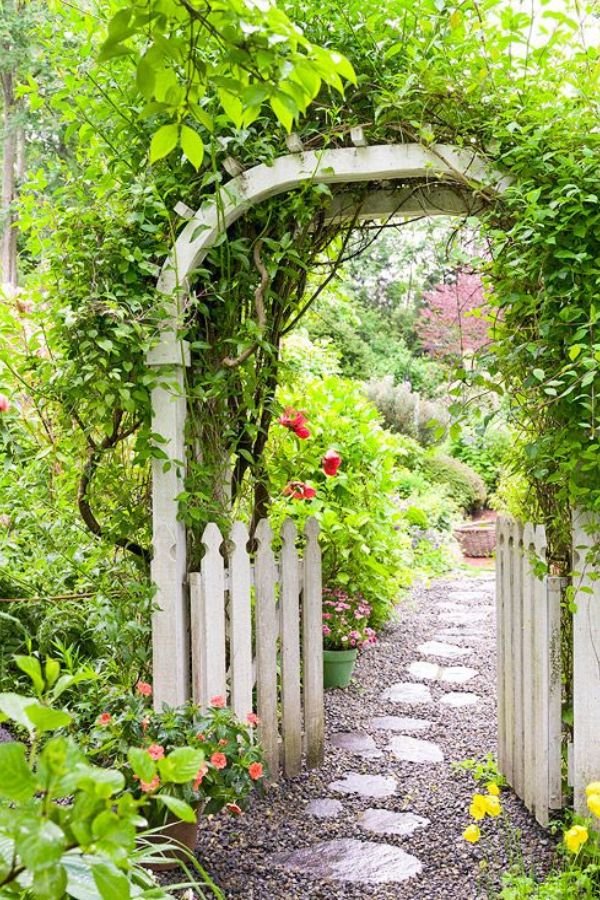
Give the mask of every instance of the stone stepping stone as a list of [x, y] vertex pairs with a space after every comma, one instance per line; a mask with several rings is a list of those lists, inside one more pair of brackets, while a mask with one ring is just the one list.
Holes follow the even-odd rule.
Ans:
[[423, 828], [430, 824], [427, 818], [408, 812], [399, 813], [383, 809], [369, 808], [359, 815], [357, 822], [360, 827], [368, 831], [382, 835], [410, 835], [418, 829]]
[[433, 698], [428, 687], [424, 685], [411, 682], [398, 682], [393, 684], [384, 692], [383, 697], [393, 702], [413, 705], [433, 703]]
[[425, 731], [430, 728], [432, 723], [430, 721], [408, 717], [384, 716], [372, 718], [370, 723], [370, 727], [376, 730], [396, 732], [418, 732]]
[[379, 758], [383, 756], [382, 751], [378, 749], [373, 738], [369, 735], [365, 733], [355, 732], [342, 732], [331, 735], [330, 741], [333, 747], [368, 758]]
[[269, 858], [274, 864], [316, 879], [329, 879], [360, 884], [383, 884], [400, 883], [421, 873], [423, 865], [417, 858], [396, 847], [382, 843], [352, 839], [339, 839], [316, 844], [306, 848], [276, 853]]
[[470, 706], [479, 703], [480, 697], [474, 693], [464, 692], [448, 692], [440, 699], [440, 703], [453, 708], [460, 708]]
[[439, 657], [449, 659], [453, 659], [468, 655], [473, 651], [470, 649], [447, 643], [435, 641], [430, 641], [418, 646], [418, 650], [421, 654]]
[[466, 603], [479, 600], [483, 594], [488, 593], [489, 588], [481, 586], [483, 587], [479, 590], [475, 591], [461, 590], [450, 591], [448, 594], [448, 600], [457, 602]]
[[343, 805], [338, 799], [321, 798], [309, 802], [306, 807], [306, 813], [317, 818], [338, 818], [343, 811]]
[[398, 760], [402, 761], [418, 763], [436, 763], [443, 762], [444, 758], [443, 752], [439, 746], [433, 742], [424, 740], [410, 736], [402, 735], [396, 735], [390, 740], [389, 749]]
[[356, 793], [363, 797], [382, 798], [389, 797], [396, 793], [397, 787], [397, 781], [393, 776], [370, 775], [350, 772], [342, 779], [332, 782], [328, 785], [328, 789], [334, 792], [346, 794]]
[[482, 623], [489, 615], [487, 611], [478, 609], [473, 609], [469, 610], [464, 610], [460, 612], [441, 612], [440, 617], [452, 625], [456, 626], [463, 625], [469, 626], [475, 623]]
[[457, 667], [442, 667], [436, 664], [418, 661], [411, 663], [408, 667], [408, 671], [413, 677], [418, 678], [456, 684], [462, 684], [467, 682], [477, 675], [477, 670], [469, 667], [455, 666]]
[[436, 635], [434, 636], [434, 640], [440, 640], [440, 635], [448, 635], [454, 638], [477, 637], [484, 637], [491, 636], [491, 631], [476, 625], [474, 626], [458, 626], [445, 628]]

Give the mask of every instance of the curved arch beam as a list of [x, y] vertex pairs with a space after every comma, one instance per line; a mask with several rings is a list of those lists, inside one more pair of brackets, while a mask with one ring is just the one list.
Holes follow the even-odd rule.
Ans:
[[[179, 520], [177, 496], [183, 491], [186, 410], [185, 369], [190, 360], [185, 342], [178, 338], [181, 309], [189, 277], [219, 236], [251, 207], [267, 199], [306, 184], [349, 184], [403, 180], [402, 190], [411, 179], [419, 179], [419, 213], [439, 214], [441, 201], [434, 188], [452, 184], [476, 195], [486, 189], [493, 194], [502, 191], [505, 181], [478, 156], [468, 149], [444, 145], [392, 144], [295, 153], [277, 158], [272, 165], [261, 164], [235, 177], [222, 188], [219, 197], [203, 205], [186, 224], [162, 270], [157, 287], [168, 299], [167, 315], [158, 345], [146, 357], [150, 366], [168, 367], [152, 392], [153, 432], [163, 436], [162, 450], [168, 455], [169, 464], [153, 459], [153, 550], [152, 577], [157, 589], [157, 606], [152, 622], [155, 708], [180, 705], [189, 697], [189, 621], [187, 599], [186, 537], [184, 524]], [[402, 197], [387, 183], [368, 209], [382, 214]], [[332, 210], [338, 221], [353, 215], [356, 205], [335, 197]], [[449, 213], [464, 214], [463, 206], [450, 204]]]

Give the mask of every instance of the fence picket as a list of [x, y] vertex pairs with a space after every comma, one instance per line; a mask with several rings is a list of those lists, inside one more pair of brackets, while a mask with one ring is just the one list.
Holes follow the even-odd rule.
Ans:
[[589, 782], [598, 780], [600, 769], [600, 659], [600, 582], [596, 580], [588, 558], [588, 552], [598, 539], [598, 526], [588, 515], [576, 510], [573, 519], [573, 545], [575, 597], [576, 611], [573, 618], [573, 706], [574, 726], [573, 733], [574, 803], [575, 811], [581, 815], [587, 815], [585, 788]]
[[257, 709], [260, 720], [259, 733], [260, 740], [263, 747], [271, 781], [277, 781], [279, 766], [278, 726], [277, 651], [278, 629], [276, 598], [276, 584], [277, 578], [274, 554], [272, 548], [273, 533], [267, 520], [261, 520], [258, 524], [255, 533], [258, 545], [255, 562], [256, 614], [256, 669]]
[[229, 556], [230, 630], [231, 703], [237, 718], [244, 722], [248, 713], [253, 710], [252, 695], [253, 678], [252, 667], [251, 575], [250, 561], [247, 549], [248, 533], [246, 526], [238, 520], [232, 527], [230, 538], [233, 548]]
[[303, 604], [303, 656], [305, 743], [307, 765], [312, 768], [322, 764], [324, 748], [323, 659], [321, 551], [318, 542], [319, 526], [315, 517], [310, 517], [305, 524], [306, 545], [304, 553]]
[[546, 640], [548, 651], [548, 809], [561, 809], [563, 804], [562, 791], [562, 684], [561, 651], [561, 609], [562, 595], [568, 584], [568, 579], [551, 576], [547, 577], [547, 633]]
[[299, 600], [299, 563], [296, 545], [297, 529], [291, 518], [284, 522], [282, 529], [280, 617], [281, 637], [282, 729], [283, 738], [284, 768], [286, 775], [294, 776], [299, 773], [301, 767], [302, 745], [302, 724], [300, 678], [300, 636], [299, 621], [300, 617]]
[[523, 797], [524, 792], [523, 777], [524, 773], [523, 754], [523, 729], [524, 723], [523, 708], [523, 556], [522, 525], [514, 519], [511, 523], [512, 543], [511, 591], [512, 595], [512, 632], [511, 636], [513, 679], [513, 780], [512, 784], [519, 796]]
[[203, 692], [204, 706], [213, 696], [227, 696], [226, 669], [225, 604], [225, 572], [224, 559], [220, 551], [224, 539], [215, 523], [208, 523], [201, 539], [206, 551], [201, 564], [203, 607], [204, 615], [203, 625], [207, 651], [204, 655], [204, 679]]
[[534, 808], [535, 789], [536, 785], [535, 762], [536, 750], [535, 743], [538, 739], [536, 716], [537, 710], [535, 704], [536, 684], [539, 691], [539, 661], [535, 656], [534, 642], [537, 592], [536, 591], [537, 581], [532, 567], [531, 554], [535, 554], [536, 544], [536, 531], [531, 523], [526, 523], [523, 528], [522, 637], [522, 650], [523, 666], [522, 670], [523, 726], [523, 755], [522, 796], [525, 804], [529, 810]]
[[501, 517], [499, 526], [504, 536], [504, 565], [501, 573], [502, 585], [503, 636], [504, 644], [498, 655], [498, 665], [504, 685], [504, 746], [502, 772], [512, 785], [514, 778], [513, 751], [514, 741], [514, 675], [512, 654], [514, 645], [513, 636], [513, 609], [512, 574], [514, 562], [513, 534], [509, 518]]

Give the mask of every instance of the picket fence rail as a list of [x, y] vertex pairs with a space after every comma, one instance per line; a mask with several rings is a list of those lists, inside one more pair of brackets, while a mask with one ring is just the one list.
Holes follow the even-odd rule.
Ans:
[[239, 719], [245, 721], [247, 714], [255, 709], [260, 719], [259, 734], [272, 781], [276, 780], [280, 767], [287, 776], [299, 774], [304, 756], [308, 768], [322, 763], [324, 734], [321, 556], [318, 540], [319, 526], [312, 516], [305, 525], [303, 558], [299, 556], [297, 528], [292, 520], [285, 520], [281, 530], [281, 550], [277, 559], [272, 546], [274, 536], [268, 520], [261, 520], [255, 531], [256, 550], [248, 552], [249, 532], [242, 522], [235, 522], [226, 540], [213, 522], [207, 526], [202, 539], [205, 551], [199, 571], [189, 575], [192, 680], [192, 694], [195, 702], [205, 709], [214, 696], [229, 697], [229, 703]]
[[[572, 514], [572, 575], [570, 579], [549, 575], [535, 577], [535, 560], [546, 562], [546, 540], [544, 528], [500, 517], [497, 524], [498, 759], [500, 768], [513, 788], [542, 825], [548, 825], [550, 811], [562, 808], [566, 799], [561, 788], [565, 781], [573, 790], [573, 807], [581, 815], [588, 815], [585, 791], [587, 783], [600, 780], [600, 575], [596, 556], [588, 551], [600, 542], [598, 522], [577, 510]], [[561, 633], [561, 606], [568, 585], [572, 585], [573, 617], [572, 653], [573, 657], [573, 716], [572, 741], [565, 746], [565, 730], [562, 726]]]

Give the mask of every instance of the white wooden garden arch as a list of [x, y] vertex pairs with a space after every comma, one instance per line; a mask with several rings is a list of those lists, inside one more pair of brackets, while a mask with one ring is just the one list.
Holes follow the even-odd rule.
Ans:
[[153, 431], [165, 439], [161, 446], [173, 463], [166, 467], [164, 460], [153, 460], [153, 549], [152, 578], [157, 587], [157, 607], [153, 620], [153, 658], [155, 705], [179, 705], [189, 697], [189, 634], [186, 595], [186, 537], [184, 525], [179, 521], [177, 497], [183, 490], [186, 414], [185, 369], [189, 364], [189, 349], [178, 336], [188, 279], [220, 235], [255, 204], [310, 182], [344, 186], [367, 181], [378, 186], [359, 202], [350, 191], [335, 192], [326, 217], [338, 221], [345, 218], [376, 219], [392, 216], [477, 214], [482, 190], [501, 192], [505, 182], [471, 150], [445, 145], [398, 144], [367, 146], [360, 128], [352, 130], [353, 147], [305, 153], [299, 140], [294, 134], [286, 141], [291, 152], [275, 160], [272, 165], [261, 164], [233, 177], [222, 190], [220, 205], [213, 200], [195, 211], [183, 209], [188, 220], [163, 268], [158, 283], [158, 290], [169, 298], [168, 314], [159, 344], [148, 354], [148, 364], [164, 372], [164, 377], [152, 393]]

